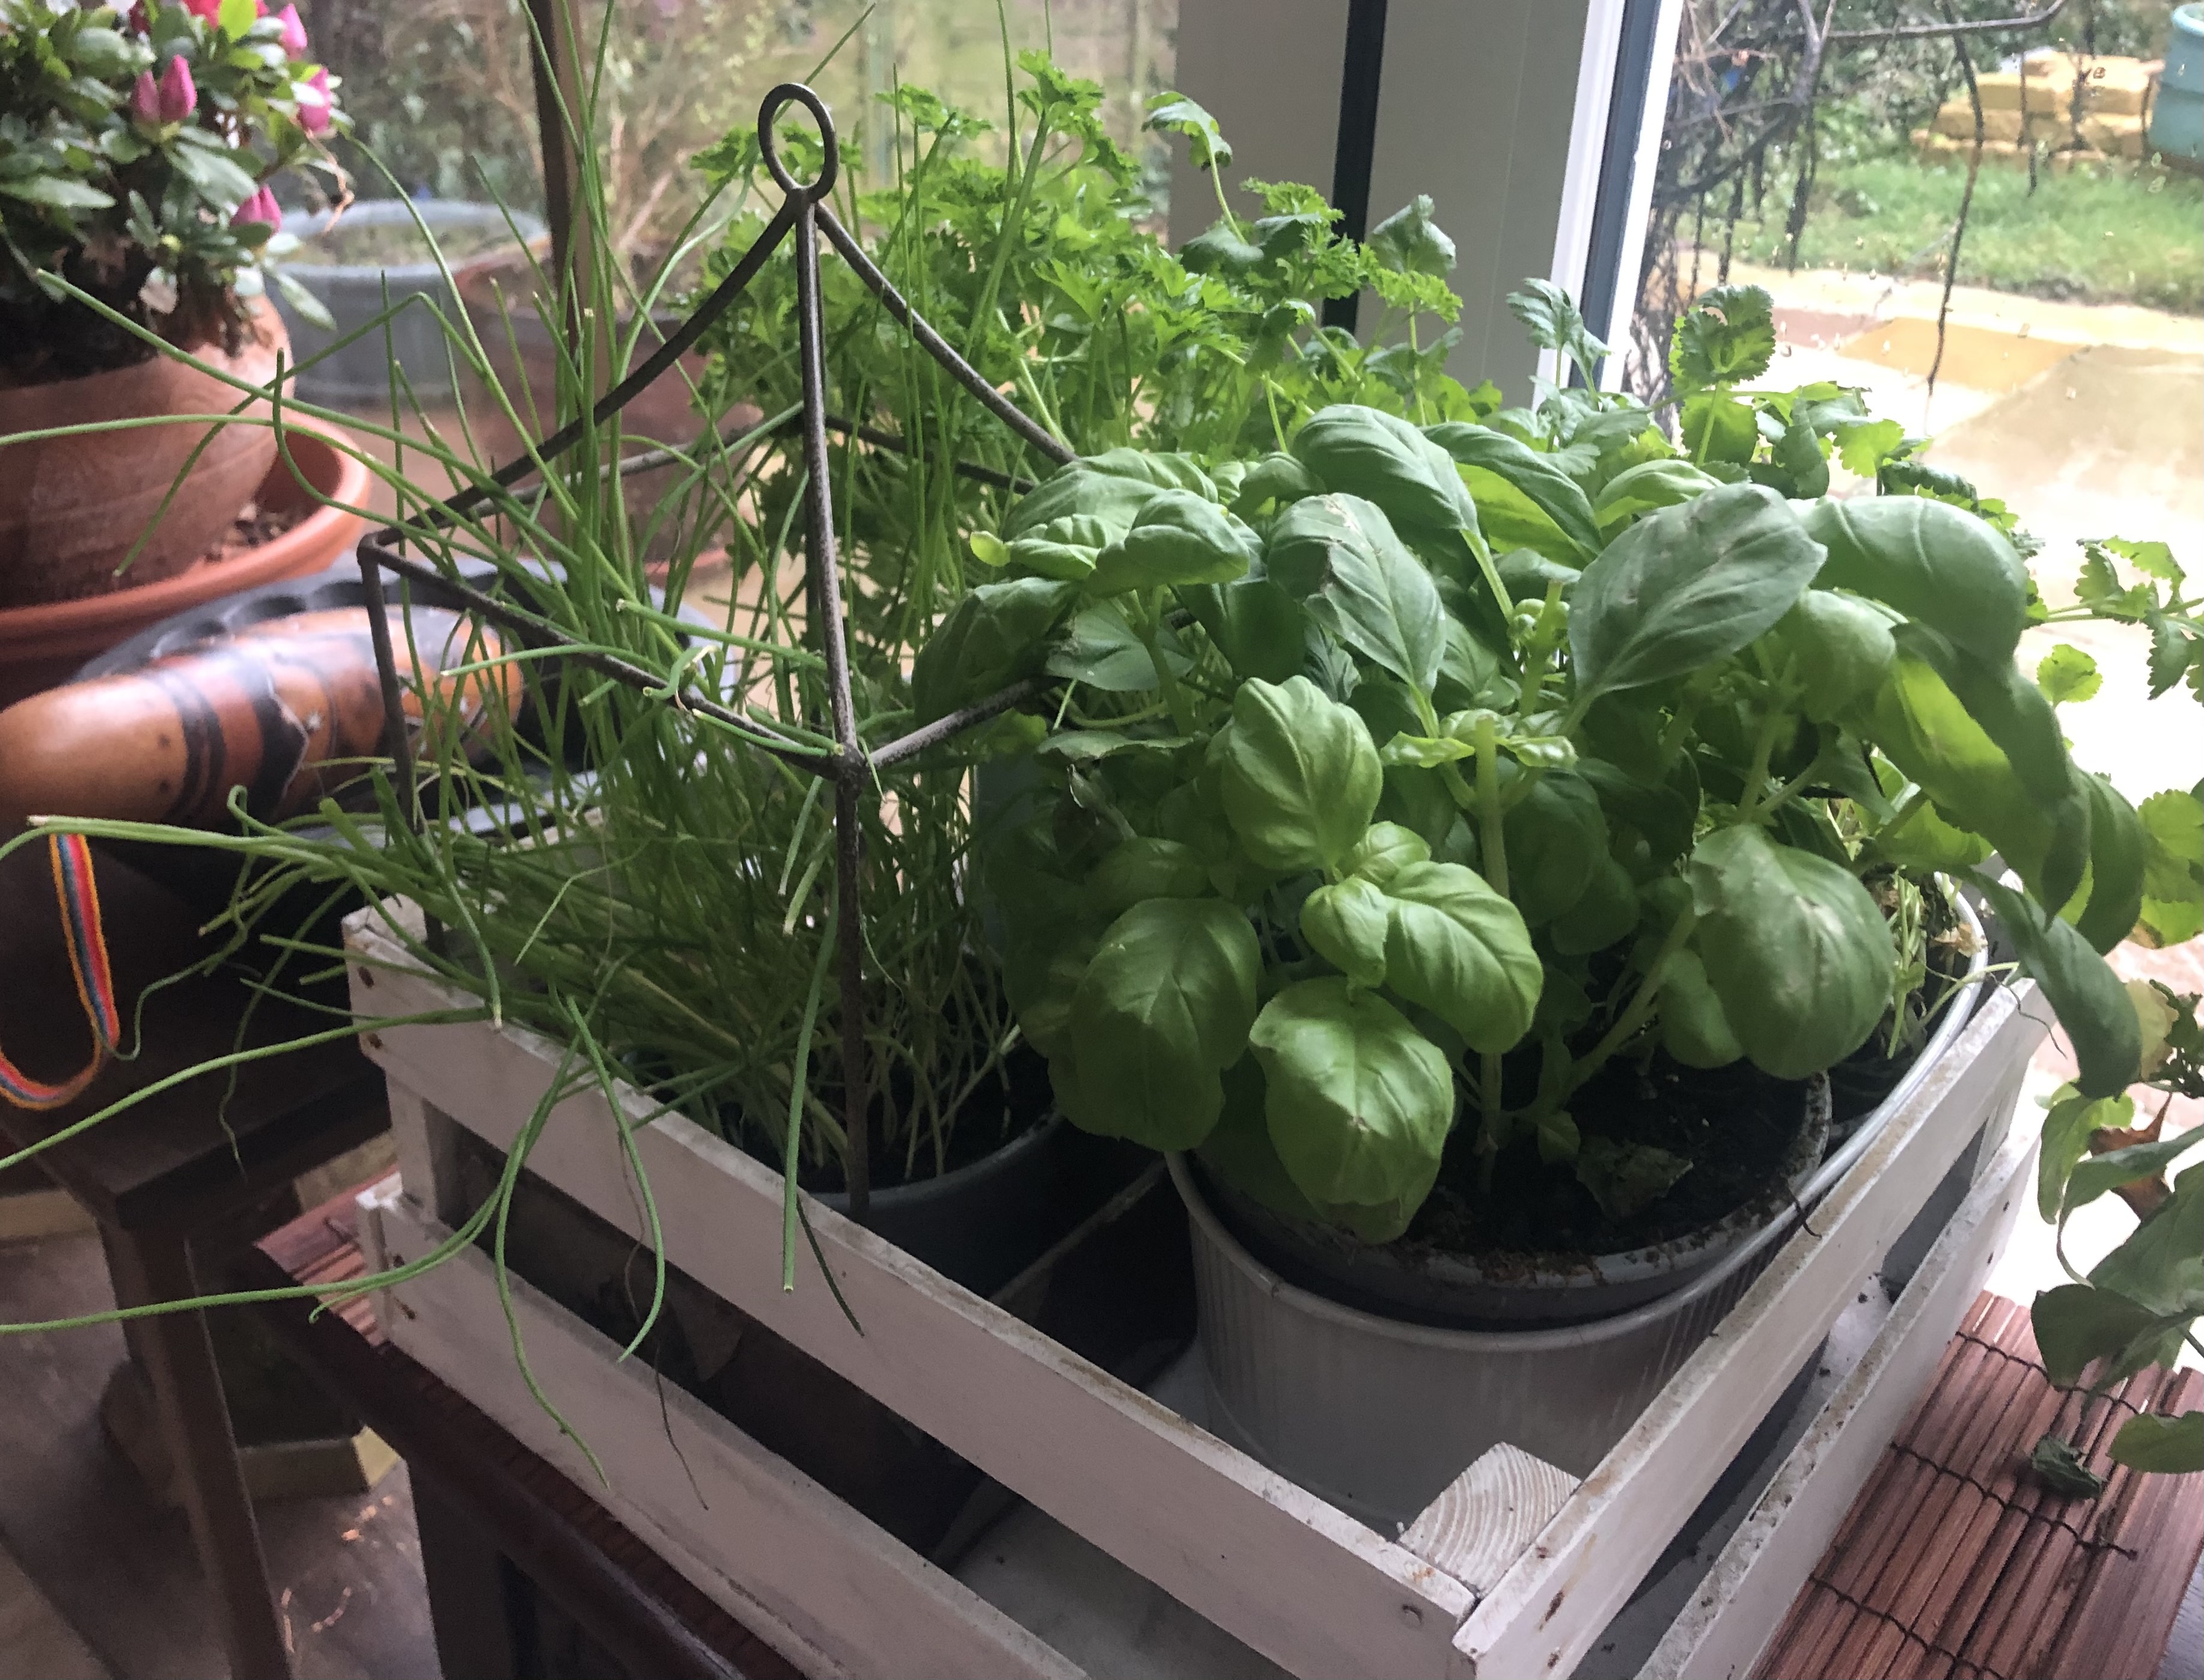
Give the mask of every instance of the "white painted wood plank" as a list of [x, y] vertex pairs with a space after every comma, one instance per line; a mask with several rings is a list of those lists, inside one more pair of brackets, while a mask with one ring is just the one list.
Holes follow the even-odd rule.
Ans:
[[1768, 1410], [1778, 1393], [1998, 1102], [2012, 1101], [2023, 1065], [2045, 1030], [2040, 1011], [2023, 1008], [2034, 988], [2025, 985], [1989, 997], [1947, 1056], [1929, 1071], [1860, 1161], [1640, 1417], [1526, 1555], [1468, 1617], [1455, 1637], [1456, 1673], [1480, 1680], [1525, 1680], [1569, 1673]]
[[1513, 1445], [1503, 1443], [1487, 1450], [1409, 1524], [1401, 1543], [1479, 1594], [1489, 1592], [1563, 1506], [1579, 1484], [1578, 1477]]
[[1829, 1401], [1720, 1556], [1697, 1593], [1641, 1670], [1639, 1680], [1733, 1680], [1751, 1671], [1884, 1451], [1932, 1379], [1946, 1348], [1977, 1296], [2029, 1194], [2037, 1139], [2025, 1129], [2009, 1139], [1933, 1248], [1867, 1354]]
[[[677, 1386], [656, 1385], [647, 1364], [618, 1363], [613, 1343], [516, 1277], [509, 1285], [529, 1362], [545, 1392], [604, 1466], [606, 1481], [527, 1390], [512, 1354], [489, 1260], [471, 1247], [434, 1271], [390, 1290], [406, 1309], [391, 1324], [391, 1339], [576, 1482], [722, 1606], [773, 1641], [807, 1672], [881, 1676], [954, 1675], [1022, 1680], [1084, 1680], [1076, 1665]], [[382, 1246], [394, 1261], [418, 1256], [449, 1234], [406, 1197], [380, 1208]]]
[[[1451, 1636], [1475, 1599], [1460, 1583], [813, 1200], [809, 1220], [863, 1333], [846, 1321], [806, 1255], [795, 1291], [779, 1290], [780, 1182], [776, 1172], [678, 1116], [665, 1116], [637, 1132], [672, 1259], [693, 1276], [1243, 1641], [1302, 1676], [1437, 1677], [1448, 1669]], [[478, 1026], [384, 1026], [370, 1023], [363, 1043], [393, 1077], [501, 1149], [510, 1147], [560, 1062], [558, 1048], [536, 1035]], [[638, 1205], [603, 1097], [591, 1088], [559, 1105], [530, 1157], [530, 1169], [639, 1241]], [[366, 1018], [453, 1008], [461, 1001], [421, 975], [402, 973], [403, 953], [358, 917], [347, 927], [356, 958], [382, 964], [372, 988], [362, 988], [354, 964], [354, 1008]], [[651, 1110], [631, 1091], [623, 1097], [636, 1120]]]

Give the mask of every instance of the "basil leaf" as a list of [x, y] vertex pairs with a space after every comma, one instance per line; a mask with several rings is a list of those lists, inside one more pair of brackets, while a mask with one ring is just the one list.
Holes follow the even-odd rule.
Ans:
[[2090, 897], [2076, 923], [2078, 932], [2100, 953], [2108, 952], [2131, 935], [2142, 913], [2147, 851], [2147, 839], [2139, 813], [2102, 776], [2077, 769], [2075, 776], [2088, 803]]
[[1251, 574], [1225, 584], [1181, 585], [1175, 593], [1206, 631], [1237, 676], [1282, 682], [1302, 670], [1307, 621], [1299, 604], [1276, 580]]
[[[1114, 603], [1105, 601], [1075, 615], [1045, 662], [1046, 672], [1111, 692], [1137, 692], [1156, 688], [1160, 681], [1152, 656]], [[1184, 674], [1190, 664], [1166, 631], [1159, 634], [1158, 645], [1175, 674]]]
[[1387, 977], [1386, 947], [1392, 908], [1383, 890], [1367, 878], [1351, 875], [1343, 882], [1316, 888], [1303, 903], [1299, 919], [1300, 931], [1307, 944], [1359, 987], [1374, 987], [1383, 983]]
[[1194, 899], [1209, 896], [1211, 888], [1206, 864], [1191, 846], [1167, 839], [1135, 835], [1123, 841], [1105, 854], [1085, 882], [1083, 891], [1088, 911], [1098, 922], [1109, 923], [1135, 905], [1149, 899]]
[[1361, 719], [1348, 707], [1327, 698], [1306, 678], [1296, 676], [1278, 686], [1256, 680], [1242, 685], [1234, 697], [1232, 721], [1214, 737], [1210, 751], [1227, 818], [1248, 856], [1263, 867], [1287, 874], [1334, 866], [1367, 831], [1382, 786], [1382, 768]]
[[915, 719], [921, 726], [994, 693], [1011, 683], [1040, 672], [1048, 656], [1047, 638], [1078, 597], [1076, 585], [1047, 579], [1022, 579], [978, 586], [956, 605], [915, 656], [911, 678]]
[[1895, 953], [1884, 917], [1870, 894], [1847, 870], [1822, 858], [1774, 842], [1756, 826], [1736, 826], [1718, 830], [1697, 842], [1686, 870], [1701, 919], [1692, 940], [1735, 1037], [1755, 1066], [1779, 1078], [1802, 1079], [1836, 1064], [1866, 1040], [1890, 1003]]
[[1502, 828], [1508, 854], [1510, 894], [1529, 924], [1541, 926], [1569, 910], [1585, 893], [1597, 860], [1607, 854], [1609, 840], [1604, 816], [1591, 785], [1573, 771], [1546, 773], [1503, 817]]
[[1512, 1048], [1528, 1030], [1543, 986], [1543, 971], [1519, 910], [1472, 870], [1456, 864], [1418, 861], [1399, 868], [1381, 889], [1389, 903], [1389, 923], [1385, 940], [1385, 983], [1395, 994], [1426, 1008], [1459, 1032], [1472, 1049], [1498, 1053]]
[[1614, 944], [1633, 931], [1638, 919], [1638, 892], [1627, 871], [1611, 856], [1603, 852], [1596, 858], [1585, 889], [1572, 906], [1552, 921], [1548, 935], [1555, 951], [1563, 955], [1585, 955]]
[[1771, 635], [1796, 662], [1801, 685], [1799, 708], [1813, 722], [1834, 722], [1870, 698], [1886, 678], [1897, 653], [1889, 618], [1863, 600], [1825, 589], [1810, 588], [1776, 625]]
[[2176, 1416], [2144, 1413], [2127, 1419], [2108, 1450], [2112, 1461], [2143, 1472], [2177, 1474], [2204, 1472], [2204, 1410], [2190, 1410]]
[[2037, 980], [2073, 1046], [2079, 1071], [2075, 1084], [2084, 1095], [2095, 1098], [2118, 1095], [2138, 1078], [2142, 1051], [2141, 1028], [2133, 1003], [2118, 977], [2078, 931], [2029, 898], [1980, 874], [1975, 881], [2017, 951], [2023, 968]]
[[2146, 851], [2142, 920], [2163, 947], [2182, 943], [2204, 931], [2204, 805], [2195, 793], [2169, 790], [2149, 796], [2137, 811], [2145, 830]]
[[1816, 502], [1801, 511], [1801, 523], [1828, 554], [1816, 583], [1822, 588], [1842, 588], [1887, 603], [1992, 665], [2010, 662], [2026, 621], [2028, 581], [2024, 567], [2010, 543], [1986, 521], [1950, 504], [1917, 496], [1893, 496]]
[[1583, 570], [1573, 593], [1568, 636], [1580, 695], [1638, 687], [1700, 668], [1733, 653], [1765, 632], [1796, 603], [1822, 561], [1822, 549], [1807, 536], [1783, 499], [1762, 486], [1737, 484], [1707, 493], [1687, 504], [1653, 513], [1625, 531]]
[[1130, 590], [1181, 585], [1222, 583], [1244, 575], [1258, 550], [1253, 533], [1213, 502], [1189, 490], [1168, 490], [1157, 492], [1142, 508], [1123, 535], [1098, 555], [1093, 573], [1083, 584], [1089, 593], [1106, 595]]
[[1344, 979], [1325, 977], [1289, 985], [1266, 1004], [1248, 1035], [1265, 1082], [1265, 1112], [1271, 1143], [1296, 1187], [1314, 1203], [1395, 1208], [1412, 1196], [1419, 1203], [1434, 1178], [1455, 1109], [1455, 1085], [1444, 1056], [1392, 1006], [1369, 992], [1355, 995]]
[[1688, 502], [1717, 486], [1719, 482], [1682, 457], [1642, 462], [1619, 473], [1604, 486], [1592, 508], [1595, 520], [1603, 533], [1644, 513]]
[[[1529, 502], [1547, 525], [1574, 551], [1555, 556], [1580, 565], [1601, 550], [1603, 539], [1590, 502], [1582, 489], [1548, 456], [1504, 434], [1484, 426], [1461, 422], [1449, 422], [1426, 428], [1424, 434], [1446, 451], [1457, 464], [1505, 483]], [[1468, 483], [1486, 531], [1496, 545], [1509, 538], [1490, 517], [1474, 475]]]
[[1334, 494], [1295, 502], [1271, 529], [1263, 558], [1268, 577], [1303, 604], [1309, 615], [1351, 648], [1427, 695], [1436, 683], [1444, 646], [1444, 611], [1430, 573], [1401, 543], [1380, 508], [1354, 495]]
[[1244, 913], [1216, 899], [1156, 899], [1133, 905], [1107, 929], [1073, 996], [1069, 1052], [1052, 1060], [1052, 1078], [1066, 1116], [1088, 1132], [1120, 1136], [1161, 1150], [1192, 1149], [1213, 1126], [1223, 1100], [1218, 1074], [1243, 1054], [1254, 1011], [1262, 954]]
[[1365, 835], [1341, 860], [1340, 868], [1344, 874], [1360, 876], [1382, 887], [1405, 865], [1430, 860], [1430, 848], [1422, 837], [1413, 831], [1394, 822], [1374, 822]]
[[1359, 405], [1334, 405], [1318, 411], [1293, 441], [1292, 452], [1330, 491], [1359, 496], [1376, 504], [1403, 531], [1440, 533], [1478, 529], [1476, 508], [1449, 454], [1405, 419]]
[[1687, 948], [1672, 953], [1657, 999], [1662, 1046], [1671, 1058], [1687, 1067], [1712, 1068], [1730, 1065], [1745, 1054], [1707, 977], [1703, 962], [1696, 952]]

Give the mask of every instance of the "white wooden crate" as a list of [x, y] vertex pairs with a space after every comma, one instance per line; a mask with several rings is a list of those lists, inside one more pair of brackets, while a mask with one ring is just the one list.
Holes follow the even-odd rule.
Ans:
[[[863, 1333], [854, 1329], [809, 1264], [792, 1294], [780, 1291], [781, 1186], [775, 1171], [677, 1115], [641, 1125], [635, 1142], [656, 1200], [669, 1261], [1188, 1606], [1289, 1671], [1307, 1677], [1526, 1677], [1568, 1673], [1730, 1461], [1901, 1230], [1987, 1119], [2009, 1112], [2042, 1024], [2024, 988], [1993, 995], [1851, 1172], [1600, 1465], [1579, 1485], [1480, 1460], [1397, 1542], [1379, 1535], [865, 1230], [811, 1202], [809, 1223]], [[547, 1389], [607, 1464], [607, 1487], [521, 1384], [487, 1261], [471, 1253], [389, 1292], [383, 1317], [394, 1340], [656, 1543], [707, 1592], [822, 1672], [1063, 1675], [1071, 1664], [704, 1407], [668, 1386], [678, 1451], [649, 1371], [613, 1364], [610, 1343], [518, 1281], [513, 1312]], [[521, 1131], [561, 1060], [557, 1047], [530, 1033], [485, 1025], [384, 1025], [392, 1018], [465, 1007], [465, 1000], [407, 967], [402, 953], [365, 913], [348, 923], [353, 1002], [367, 1052], [388, 1074], [404, 1182], [419, 1191], [448, 1173], [432, 1110], [504, 1151]], [[558, 1106], [530, 1157], [530, 1171], [639, 1241], [640, 1207], [603, 1095], [592, 1088]], [[385, 1205], [378, 1227], [394, 1257], [413, 1258], [443, 1235], [432, 1196]], [[639, 1095], [622, 1093], [631, 1121], [652, 1112]]]

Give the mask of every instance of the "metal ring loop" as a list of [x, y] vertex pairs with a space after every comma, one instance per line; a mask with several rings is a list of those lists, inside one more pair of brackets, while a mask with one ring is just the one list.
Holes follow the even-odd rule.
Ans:
[[[794, 81], [778, 85], [767, 92], [761, 104], [757, 131], [763, 161], [772, 177], [790, 199], [816, 202], [828, 196], [838, 171], [838, 144], [833, 121], [825, 103], [809, 86]], [[809, 184], [799, 183], [790, 175], [779, 156], [773, 133], [774, 123], [783, 106], [792, 101], [802, 105], [815, 119], [823, 150], [823, 162], [819, 177]]]

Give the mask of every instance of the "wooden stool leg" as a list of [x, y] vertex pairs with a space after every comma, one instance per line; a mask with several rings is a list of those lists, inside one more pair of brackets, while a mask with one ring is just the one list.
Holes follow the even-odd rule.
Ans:
[[[202, 1315], [179, 1311], [137, 1321], [131, 1343], [145, 1365], [200, 1559], [209, 1582], [234, 1680], [291, 1680], [282, 1630], [268, 1585], [263, 1550], [242, 1475], [212, 1347]], [[102, 1229], [117, 1303], [127, 1306], [181, 1299], [198, 1292], [188, 1251], [181, 1237]]]

